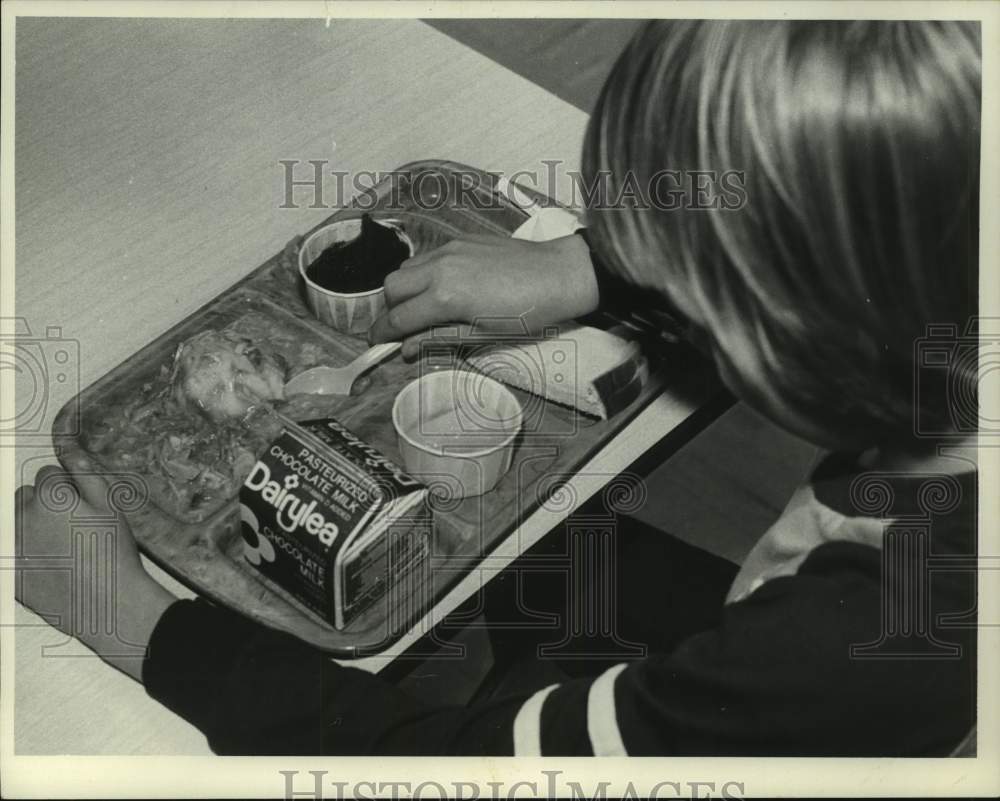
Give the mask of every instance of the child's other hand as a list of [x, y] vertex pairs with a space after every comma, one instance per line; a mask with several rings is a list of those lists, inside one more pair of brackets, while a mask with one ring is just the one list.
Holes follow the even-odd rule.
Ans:
[[69, 473], [53, 465], [39, 469], [33, 485], [20, 486], [15, 495], [16, 566], [18, 570], [15, 591], [16, 598], [64, 633], [79, 639], [101, 657], [138, 679], [141, 671], [141, 659], [156, 620], [175, 598], [144, 571], [130, 528], [123, 515], [108, 507], [108, 485], [98, 473]]
[[545, 326], [582, 316], [598, 308], [598, 290], [587, 245], [580, 236], [571, 235], [546, 242], [534, 242], [498, 237], [477, 237], [455, 240], [432, 252], [409, 259], [386, 279], [385, 290], [388, 311], [373, 324], [369, 334], [371, 343], [404, 340], [403, 355], [411, 359], [418, 351], [420, 334], [433, 326], [451, 323], [481, 324], [488, 319], [492, 324], [515, 323], [514, 329], [505, 325], [504, 330], [524, 330], [539, 334]]

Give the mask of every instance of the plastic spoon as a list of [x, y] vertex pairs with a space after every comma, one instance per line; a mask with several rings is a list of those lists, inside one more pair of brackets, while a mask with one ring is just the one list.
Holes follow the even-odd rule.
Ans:
[[321, 366], [309, 369], [290, 379], [284, 386], [285, 397], [302, 394], [320, 394], [349, 395], [353, 382], [365, 372], [397, 351], [401, 346], [402, 342], [391, 342], [373, 346], [346, 366], [339, 367]]

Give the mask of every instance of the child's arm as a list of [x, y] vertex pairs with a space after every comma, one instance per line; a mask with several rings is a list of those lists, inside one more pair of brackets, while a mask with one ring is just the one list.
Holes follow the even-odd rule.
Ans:
[[81, 554], [70, 575], [63, 566], [67, 555], [73, 553], [69, 517], [71, 513], [82, 519], [115, 518], [108, 506], [108, 485], [99, 474], [81, 472], [71, 475], [56, 466], [45, 466], [38, 471], [34, 485], [20, 486], [15, 495], [16, 576], [15, 589], [17, 600], [46, 618], [61, 631], [78, 639], [115, 667], [140, 682], [143, 662], [152, 632], [165, 611], [178, 599], [152, 578], [144, 569], [127, 522], [119, 515], [110, 528], [113, 536], [94, 543]]
[[281, 754], [700, 755], [813, 755], [850, 756], [943, 755], [963, 737], [974, 718], [974, 631], [964, 633], [965, 655], [955, 659], [851, 659], [849, 645], [877, 640], [880, 627], [878, 583], [866, 581], [865, 574], [880, 569], [877, 551], [846, 543], [813, 560], [800, 575], [769, 582], [747, 600], [727, 607], [721, 625], [685, 640], [673, 653], [621, 664], [594, 678], [577, 679], [473, 708], [437, 706], [420, 701], [377, 676], [337, 664], [291, 636], [268, 630], [204, 601], [182, 601], [169, 608], [154, 633], [143, 675], [149, 693], [206, 732], [213, 750], [228, 754]]
[[587, 243], [581, 236], [572, 235], [544, 242], [534, 242], [498, 237], [473, 237], [453, 241], [434, 251], [409, 260], [386, 280], [385, 289], [389, 310], [373, 325], [369, 337], [374, 342], [404, 340], [403, 354], [409, 357], [417, 353], [417, 335], [436, 325], [451, 324], [501, 324], [510, 320], [521, 330], [539, 333], [547, 326], [583, 316], [597, 309], [600, 301], [598, 283]]
[[[797, 575], [771, 580], [744, 601], [727, 606], [721, 624], [685, 640], [674, 652], [616, 666], [596, 679], [576, 679], [532, 694], [508, 697], [477, 708], [435, 706], [414, 698], [376, 675], [336, 664], [315, 648], [203, 601], [178, 601], [145, 574], [126, 526], [120, 526], [117, 558], [118, 640], [95, 638], [90, 619], [72, 633], [65, 615], [60, 624], [113, 664], [144, 682], [148, 693], [200, 728], [215, 751], [230, 754], [481, 754], [842, 755], [943, 754], [965, 734], [975, 716], [975, 628], [957, 629], [949, 635], [963, 642], [960, 657], [945, 659], [852, 659], [849, 646], [878, 640], [881, 619], [880, 556], [875, 549], [851, 543], [830, 544], [803, 564]], [[29, 487], [18, 492], [17, 521], [23, 552], [43, 557], [65, 553], [69, 513], [49, 511]], [[71, 609], [65, 582], [47, 583], [42, 573], [29, 570], [22, 578], [18, 599], [43, 614]], [[937, 610], [970, 608], [972, 600], [946, 586], [933, 596]], [[96, 477], [75, 478], [94, 506], [104, 497]], [[96, 604], [83, 610], [85, 618], [104, 608], [103, 585], [88, 586], [83, 597], [96, 593]], [[92, 554], [80, 565], [83, 576], [93, 575]], [[18, 567], [32, 568], [32, 560], [21, 555]], [[134, 652], [121, 656], [122, 639]]]
[[495, 329], [507, 334], [542, 333], [545, 327], [584, 317], [599, 309], [625, 319], [640, 310], [661, 328], [686, 338], [690, 335], [689, 323], [663, 293], [641, 287], [615, 273], [594, 252], [586, 229], [579, 229], [575, 234], [548, 241], [538, 242], [498, 237], [473, 237], [454, 241], [437, 250], [404, 262], [401, 268], [386, 279], [387, 312], [373, 325], [368, 338], [373, 342], [403, 340], [403, 355], [410, 359], [418, 354], [420, 341], [434, 325], [443, 327], [437, 337], [456, 327], [459, 341], [470, 333], [467, 326], [476, 323], [478, 335]]

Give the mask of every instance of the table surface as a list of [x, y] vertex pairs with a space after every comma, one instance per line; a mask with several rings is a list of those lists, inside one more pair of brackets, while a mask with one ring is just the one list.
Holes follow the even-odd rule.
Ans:
[[[31, 412], [16, 441], [17, 483], [30, 482], [40, 465], [54, 461], [48, 434], [55, 411], [72, 395], [210, 299], [330, 212], [330, 208], [308, 208], [309, 191], [297, 209], [280, 209], [284, 195], [283, 160], [327, 160], [328, 170], [383, 171], [416, 159], [442, 157], [505, 173], [528, 168], [544, 175], [546, 159], [561, 159], [560, 180], [546, 191], [569, 203], [565, 171], [577, 168], [586, 117], [581, 111], [417, 20], [360, 21], [20, 19], [16, 31], [16, 312], [36, 340], [43, 361], [58, 351], [71, 355], [64, 372], [51, 371], [43, 387], [29, 375], [17, 380], [17, 409]], [[15, 749], [18, 754], [210, 754], [201, 733], [148, 698], [141, 687], [18, 605], [16, 610]], [[664, 394], [586, 466], [572, 483], [577, 505], [691, 415], [704, 399], [697, 394]], [[414, 631], [384, 656], [361, 665], [376, 671], [566, 516], [542, 509], [528, 518], [483, 567], [457, 585]], [[326, 207], [337, 205], [336, 180], [328, 175], [322, 196]], [[178, 595], [190, 592], [154, 567], [152, 573]]]

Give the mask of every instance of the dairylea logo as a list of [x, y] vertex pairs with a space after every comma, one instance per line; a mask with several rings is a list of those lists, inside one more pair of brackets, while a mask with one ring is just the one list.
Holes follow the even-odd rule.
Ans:
[[326, 546], [332, 545], [340, 530], [335, 523], [327, 521], [324, 515], [316, 509], [318, 501], [312, 500], [307, 503], [294, 492], [300, 486], [300, 480], [297, 474], [289, 474], [281, 483], [271, 478], [271, 472], [268, 466], [259, 460], [245, 481], [244, 486], [253, 491], [258, 492], [262, 500], [275, 508], [275, 520], [281, 529], [289, 533], [297, 529], [302, 529], [315, 536]]
[[253, 511], [241, 503], [240, 508], [244, 549], [244, 555], [248, 562], [256, 566], [260, 565], [262, 561], [271, 562], [275, 561], [275, 552], [271, 543], [260, 531], [259, 521]]

